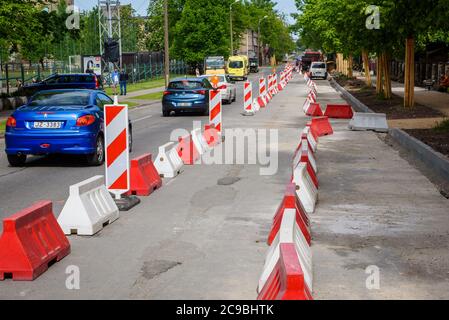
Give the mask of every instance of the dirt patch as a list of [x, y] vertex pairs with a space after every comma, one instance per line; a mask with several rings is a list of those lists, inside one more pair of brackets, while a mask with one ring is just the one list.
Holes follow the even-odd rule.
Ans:
[[387, 100], [382, 97], [377, 95], [375, 88], [366, 86], [364, 81], [357, 79], [337, 79], [337, 82], [342, 86], [356, 98], [375, 112], [378, 113], [383, 113], [387, 114], [387, 119], [391, 120], [400, 119], [436, 118], [445, 116], [442, 112], [420, 104], [416, 104], [414, 108], [410, 109], [405, 109], [403, 106], [403, 98], [393, 94], [392, 99]]
[[412, 136], [428, 145], [437, 151], [448, 157], [449, 157], [449, 132], [440, 132], [433, 129], [410, 129], [405, 131]]

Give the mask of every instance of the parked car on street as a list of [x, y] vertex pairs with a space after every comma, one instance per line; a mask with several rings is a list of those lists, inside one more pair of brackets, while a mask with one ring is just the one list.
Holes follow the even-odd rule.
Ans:
[[[237, 90], [235, 84], [235, 83], [230, 80], [229, 76], [221, 75], [217, 75], [217, 76], [219, 80], [218, 86], [218, 90], [221, 92], [222, 98], [223, 103], [227, 104], [231, 104], [232, 102], [236, 101], [237, 94]], [[198, 78], [204, 78], [212, 82], [212, 77], [214, 76], [202, 76]]]
[[20, 90], [21, 95], [29, 97], [33, 96], [37, 92], [45, 90], [66, 89], [78, 89], [103, 90], [102, 78], [94, 74], [54, 74], [40, 82], [22, 86]]
[[314, 62], [311, 64], [310, 71], [309, 69], [311, 79], [317, 78], [321, 78], [325, 80], [327, 79], [328, 75], [326, 64], [325, 62]]
[[[89, 165], [96, 166], [103, 164], [105, 159], [104, 132], [104, 105], [113, 104], [113, 100], [103, 92], [95, 90], [72, 89], [68, 90], [52, 90], [42, 91], [34, 95], [27, 104], [17, 109], [7, 120], [5, 136], [7, 158], [11, 166], [24, 166], [28, 155], [68, 154], [75, 155], [85, 155]], [[132, 125], [130, 121], [129, 126], [129, 134], [130, 152], [132, 149]]]
[[164, 92], [162, 102], [162, 112], [164, 117], [168, 117], [173, 111], [175, 114], [191, 112], [199, 112], [205, 115], [209, 115], [209, 91], [213, 89], [212, 85], [207, 78], [197, 77], [199, 78], [180, 78], [173, 80], [169, 83], [168, 87]]

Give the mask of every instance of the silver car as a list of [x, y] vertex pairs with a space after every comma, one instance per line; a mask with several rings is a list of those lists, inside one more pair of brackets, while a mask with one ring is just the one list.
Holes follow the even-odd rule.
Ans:
[[[222, 100], [224, 104], [231, 104], [231, 103], [236, 101], [237, 91], [235, 83], [231, 81], [229, 77], [226, 75], [216, 75], [219, 79], [218, 88], [221, 93], [222, 97]], [[214, 76], [215, 75], [205, 75], [198, 77], [201, 78], [206, 78], [212, 83], [211, 81]]]

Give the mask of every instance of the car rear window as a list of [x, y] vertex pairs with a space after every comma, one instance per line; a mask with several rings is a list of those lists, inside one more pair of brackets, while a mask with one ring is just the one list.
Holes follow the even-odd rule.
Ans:
[[316, 63], [318, 64], [314, 64], [313, 63], [312, 68], [322, 69], [326, 68], [325, 64], [323, 63]]
[[243, 62], [241, 61], [233, 61], [229, 62], [229, 67], [234, 69], [238, 69], [243, 67]]
[[74, 92], [47, 92], [39, 93], [34, 96], [28, 106], [74, 106], [72, 105], [79, 106], [85, 106], [89, 104], [90, 92], [72, 91]]
[[168, 88], [170, 89], [181, 90], [193, 90], [200, 89], [202, 88], [202, 84], [201, 82], [185, 80], [186, 81], [175, 81], [170, 83]]

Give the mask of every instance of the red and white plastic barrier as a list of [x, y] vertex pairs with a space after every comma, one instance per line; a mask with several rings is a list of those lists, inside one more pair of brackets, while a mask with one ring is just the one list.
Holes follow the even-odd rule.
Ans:
[[111, 224], [120, 217], [118, 208], [105, 186], [104, 176], [96, 176], [77, 184], [70, 186], [70, 195], [64, 206], [62, 211], [58, 218], [58, 222], [65, 234], [70, 235], [74, 234], [82, 236], [91, 236], [99, 232], [107, 225]]
[[174, 178], [181, 173], [181, 170], [183, 166], [183, 162], [178, 153], [176, 149], [176, 146], [174, 142], [171, 142], [159, 147], [159, 152], [154, 164], [160, 176], [164, 178]]
[[153, 158], [152, 154], [148, 153], [141, 156], [137, 158], [131, 160], [131, 184], [129, 194], [131, 195], [144, 196], [148, 196], [158, 189], [162, 187], [162, 180], [159, 175], [155, 167], [153, 162]]
[[31, 281], [37, 278], [47, 270], [52, 262], [59, 261], [70, 254], [71, 249], [70, 244], [56, 220], [53, 211], [52, 202], [48, 201], [41, 201], [3, 220], [3, 232], [0, 238], [0, 281], [10, 278], [15, 281]]
[[[258, 292], [259, 294], [258, 299], [286, 299], [291, 294], [291, 298], [308, 300], [312, 298], [313, 283], [312, 262], [312, 254], [311, 249], [297, 223], [296, 212], [292, 209], [286, 209], [283, 216], [280, 229], [268, 252], [264, 268], [261, 276], [259, 280]], [[282, 281], [280, 272], [280, 263], [287, 258], [289, 259], [288, 265], [296, 269], [302, 285], [288, 289], [280, 295], [280, 289], [272, 287], [278, 286]], [[285, 250], [283, 245], [289, 245], [289, 256], [287, 257]]]
[[267, 95], [266, 79], [263, 77], [259, 79], [259, 95], [258, 99], [259, 105], [263, 108], [267, 106], [269, 101], [268, 102]]

